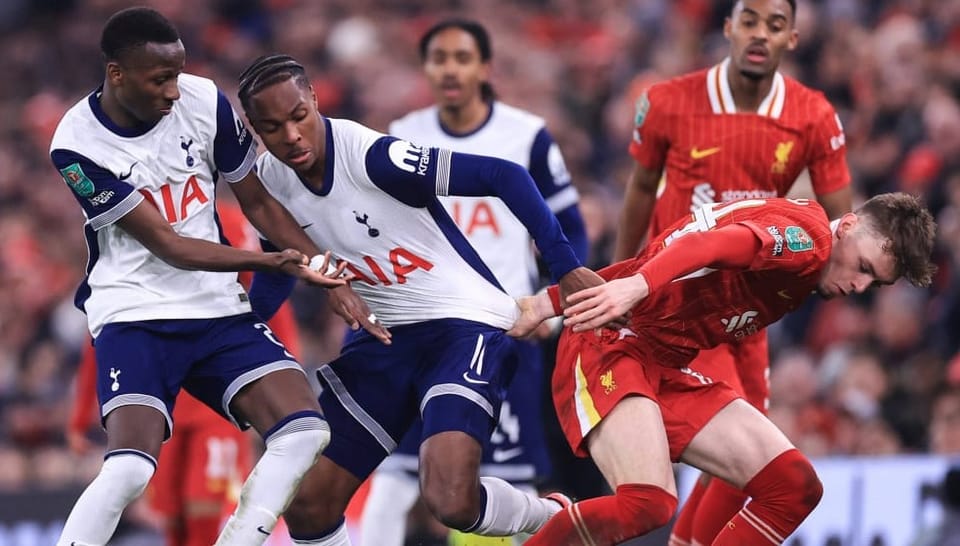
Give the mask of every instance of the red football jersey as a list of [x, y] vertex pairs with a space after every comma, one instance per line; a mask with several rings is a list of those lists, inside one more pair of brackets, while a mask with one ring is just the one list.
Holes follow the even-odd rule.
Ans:
[[620, 331], [618, 338], [629, 341], [630, 349], [639, 351], [641, 361], [683, 368], [703, 349], [735, 341], [754, 334], [799, 306], [815, 289], [822, 269], [828, 260], [832, 244], [832, 231], [825, 212], [819, 204], [808, 200], [778, 199], [753, 199], [705, 206], [673, 225], [653, 241], [637, 257], [613, 265], [598, 272], [607, 280], [632, 276], [645, 263], [673, 241], [688, 233], [734, 224], [748, 226], [763, 245], [747, 270], [722, 270], [702, 269], [670, 283], [652, 293], [633, 308], [627, 329]]
[[785, 195], [803, 170], [809, 168], [813, 189], [818, 196], [848, 186], [850, 177], [846, 162], [844, 133], [836, 112], [822, 94], [777, 73], [770, 91], [756, 113], [737, 113], [727, 78], [729, 59], [714, 67], [654, 85], [638, 99], [634, 135], [629, 149], [632, 156], [647, 169], [663, 171], [649, 232], [652, 237], [699, 205], [748, 198], [771, 198]]

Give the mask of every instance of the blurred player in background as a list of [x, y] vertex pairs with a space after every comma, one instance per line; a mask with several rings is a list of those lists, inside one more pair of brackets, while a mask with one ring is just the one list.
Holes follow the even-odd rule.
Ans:
[[[527, 171], [511, 161], [419, 146], [372, 130], [351, 121], [323, 117], [318, 113], [315, 95], [303, 67], [288, 55], [273, 55], [256, 60], [240, 77], [239, 97], [249, 120], [268, 150], [257, 161], [258, 171], [268, 190], [290, 210], [311, 236], [329, 246], [356, 277], [353, 286], [375, 312], [365, 319], [391, 328], [390, 346], [363, 332], [351, 337], [335, 361], [317, 370], [324, 387], [319, 401], [337, 434], [304, 481], [284, 517], [298, 544], [349, 545], [343, 515], [349, 499], [419, 417], [423, 423], [420, 451], [421, 493], [430, 512], [448, 527], [489, 536], [507, 536], [536, 530], [569, 499], [536, 497], [494, 477], [479, 477], [481, 453], [496, 426], [503, 397], [518, 364], [516, 342], [505, 334], [520, 312], [441, 205], [437, 197], [448, 195], [498, 195], [532, 235], [551, 273], [566, 293], [601, 282], [598, 276], [583, 266]], [[288, 285], [287, 280], [257, 272], [252, 289], [253, 295], [273, 277], [278, 285]]]
[[[182, 73], [186, 54], [177, 30], [163, 15], [149, 8], [130, 8], [113, 14], [103, 28], [100, 44], [105, 63], [103, 85], [78, 102], [60, 119], [50, 147], [51, 159], [84, 212], [89, 256], [85, 277], [75, 301], [86, 314], [95, 343], [100, 414], [107, 434], [107, 451], [100, 472], [75, 503], [57, 543], [61, 546], [105, 545], [109, 540], [125, 507], [141, 495], [155, 471], [161, 443], [173, 433], [172, 409], [181, 387], [239, 426], [251, 425], [265, 438], [266, 450], [244, 484], [238, 507], [216, 543], [234, 546], [263, 544], [304, 474], [329, 440], [329, 429], [302, 369], [265, 323], [252, 314], [248, 298], [234, 271], [276, 269], [319, 285], [349, 290], [336, 267], [322, 275], [315, 270], [330, 265], [288, 212], [265, 192], [252, 168], [256, 157], [252, 137], [213, 81]], [[252, 224], [287, 250], [275, 253], [253, 252], [224, 246], [214, 207], [216, 180], [226, 180]]]
[[[816, 506], [823, 492], [814, 468], [774, 424], [725, 384], [714, 382], [688, 366], [699, 350], [758, 334], [767, 325], [800, 306], [814, 291], [826, 298], [862, 293], [873, 287], [892, 284], [902, 277], [919, 286], [929, 286], [935, 267], [930, 264], [936, 227], [931, 215], [915, 197], [900, 193], [879, 195], [831, 223], [820, 205], [807, 200], [753, 199], [705, 205], [659, 234], [639, 256], [615, 264], [599, 272], [609, 282], [568, 297], [553, 383], [555, 405], [572, 450], [595, 461], [616, 494], [578, 502], [555, 516], [526, 544], [533, 546], [579, 545], [610, 546], [667, 525], [677, 507], [676, 488], [671, 461], [684, 461], [743, 490], [752, 500], [730, 519], [711, 543], [715, 546], [763, 546], [782, 544]], [[511, 335], [527, 333], [544, 318], [561, 313], [555, 288], [545, 294], [520, 300], [525, 314]], [[603, 327], [626, 317], [626, 326]]]
[[[714, 67], [654, 85], [637, 100], [634, 136], [629, 149], [637, 164], [626, 190], [614, 258], [616, 262], [636, 255], [646, 234], [654, 235], [701, 204], [748, 198], [766, 198], [786, 195], [801, 172], [808, 169], [814, 192], [831, 219], [851, 210], [850, 176], [846, 165], [844, 134], [837, 114], [821, 93], [814, 91], [777, 71], [782, 55], [797, 46], [798, 35], [794, 25], [796, 10], [795, 0], [737, 0], [723, 30], [730, 43], [730, 56]], [[690, 368], [716, 381], [725, 381], [763, 413], [767, 409], [769, 356], [765, 332], [700, 353]], [[718, 480], [711, 483], [705, 475], [698, 483], [680, 513], [671, 538], [672, 545], [709, 544], [725, 522], [742, 507], [747, 495]]]
[[[577, 208], [578, 194], [571, 182], [560, 151], [545, 127], [544, 119], [496, 100], [490, 80], [492, 49], [487, 29], [475, 21], [452, 19], [436, 23], [420, 38], [419, 51], [425, 74], [433, 92], [436, 104], [410, 113], [390, 125], [389, 134], [422, 145], [510, 160], [526, 168], [582, 263], [586, 263], [588, 243], [583, 221]], [[536, 480], [549, 476], [550, 464], [543, 428], [542, 400], [543, 358], [536, 340], [517, 342], [520, 363], [501, 409], [498, 425], [483, 452], [480, 474], [504, 479], [519, 488], [534, 492]], [[508, 294], [515, 297], [530, 295], [537, 289], [538, 275], [536, 257], [528, 230], [499, 198], [447, 196], [439, 200]], [[417, 473], [421, 426], [419, 420], [374, 474], [362, 521], [361, 543], [365, 546], [402, 546], [407, 513], [419, 496]], [[541, 339], [551, 334], [545, 323], [536, 336]], [[471, 544], [481, 544], [484, 538], [470, 537]]]
[[[180, 393], [172, 416], [177, 425], [177, 432], [161, 447], [157, 469], [147, 489], [149, 507], [160, 516], [167, 546], [208, 546], [216, 541], [225, 515], [233, 511], [237, 504], [240, 487], [252, 468], [254, 453], [252, 438], [188, 393]], [[93, 345], [89, 344], [84, 349], [77, 373], [76, 390], [67, 431], [68, 446], [76, 453], [85, 453], [90, 447], [85, 434], [95, 420], [96, 398], [96, 363]], [[237, 205], [227, 199], [217, 202], [217, 211], [225, 237], [233, 247], [259, 251], [259, 243], [255, 232]], [[286, 302], [268, 322], [270, 328], [296, 358], [300, 356], [300, 342], [290, 302]], [[238, 277], [243, 287], [249, 287], [252, 273], [243, 271]]]

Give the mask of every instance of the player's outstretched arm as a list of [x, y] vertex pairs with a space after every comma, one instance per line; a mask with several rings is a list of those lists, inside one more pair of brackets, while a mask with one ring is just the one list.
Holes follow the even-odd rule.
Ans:
[[621, 261], [635, 256], [640, 249], [649, 226], [656, 200], [657, 188], [661, 174], [659, 170], [655, 171], [648, 169], [640, 164], [636, 164], [630, 180], [626, 186], [616, 239], [613, 262]]
[[649, 286], [644, 276], [639, 273], [629, 277], [612, 280], [602, 285], [579, 291], [571, 295], [567, 300], [571, 305], [564, 310], [564, 326], [572, 327], [573, 331], [578, 332], [603, 327], [612, 323], [617, 323], [639, 302], [649, 294]]

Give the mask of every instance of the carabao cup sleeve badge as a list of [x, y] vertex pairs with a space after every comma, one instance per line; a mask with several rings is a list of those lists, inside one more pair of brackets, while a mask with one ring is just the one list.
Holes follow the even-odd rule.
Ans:
[[87, 197], [91, 196], [95, 190], [94, 183], [83, 171], [79, 163], [74, 163], [60, 170], [62, 176], [69, 187], [80, 196]]

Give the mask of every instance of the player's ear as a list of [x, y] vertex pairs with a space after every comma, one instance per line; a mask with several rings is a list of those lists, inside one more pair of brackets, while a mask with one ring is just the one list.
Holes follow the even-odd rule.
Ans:
[[309, 84], [309, 89], [311, 100], [314, 106], [315, 110], [319, 111], [319, 107], [318, 102], [315, 91], [312, 85], [313, 84]]
[[790, 32], [790, 37], [788, 41], [787, 48], [788, 51], [792, 51], [796, 49], [799, 41], [799, 33], [794, 27]]
[[725, 38], [729, 40], [731, 36], [732, 28], [732, 20], [730, 16], [725, 17], [723, 29], [723, 34]]
[[123, 71], [118, 61], [108, 61], [106, 65], [106, 69], [105, 71], [108, 82], [114, 86], [118, 86], [122, 84], [123, 78]]
[[837, 235], [838, 239], [845, 237], [859, 222], [859, 217], [854, 212], [849, 212], [841, 216], [837, 229]]

